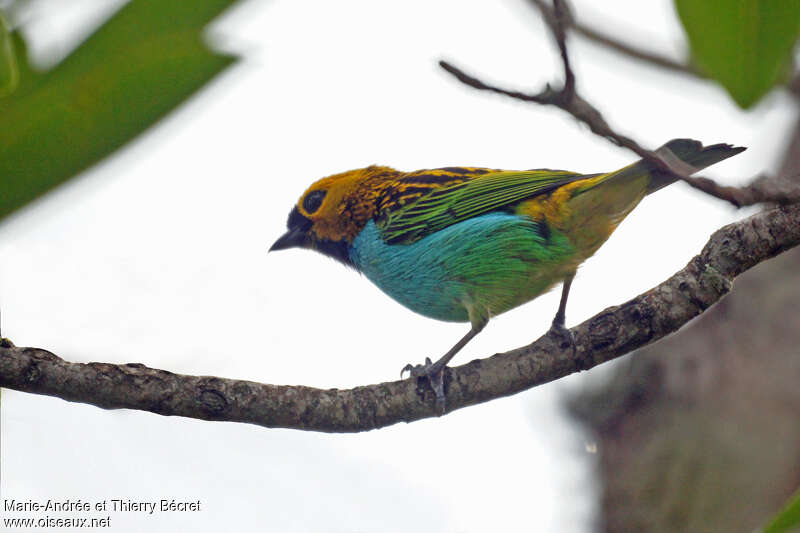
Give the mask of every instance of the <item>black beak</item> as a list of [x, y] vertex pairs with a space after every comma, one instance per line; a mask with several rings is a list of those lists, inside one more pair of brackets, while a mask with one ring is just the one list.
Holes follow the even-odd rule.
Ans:
[[303, 247], [307, 242], [308, 238], [308, 234], [304, 231], [298, 228], [291, 228], [287, 232], [274, 242], [274, 244], [270, 247], [269, 252], [287, 249], [294, 247]]
[[310, 243], [310, 231], [313, 224], [311, 220], [301, 214], [296, 206], [290, 212], [287, 222], [287, 232], [277, 240], [271, 247], [269, 251], [275, 251], [282, 250], [294, 247], [308, 247]]

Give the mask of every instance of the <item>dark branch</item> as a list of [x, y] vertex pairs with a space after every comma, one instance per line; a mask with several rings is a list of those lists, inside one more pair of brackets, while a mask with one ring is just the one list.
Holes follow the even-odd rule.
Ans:
[[571, 14], [565, 0], [553, 0], [554, 7], [551, 19], [548, 19], [548, 23], [555, 38], [559, 49], [564, 69], [564, 85], [561, 91], [566, 99], [573, 100], [575, 95], [575, 77], [570, 65], [568, 50], [566, 44], [566, 39], [567, 35], [566, 30], [572, 19]]
[[526, 93], [504, 89], [486, 83], [445, 61], [440, 61], [439, 65], [463, 83], [476, 89], [489, 91], [523, 101], [546, 105], [552, 105], [563, 109], [588, 126], [592, 132], [613, 142], [619, 146], [628, 148], [643, 157], [653, 157], [652, 152], [644, 149], [633, 139], [617, 134], [612, 130], [598, 110], [576, 93], [571, 97], [562, 90], [553, 89], [549, 84], [541, 91], [535, 94]]
[[[700, 79], [708, 79], [707, 75], [689, 63], [676, 61], [666, 56], [652, 52], [645, 51], [630, 44], [625, 43], [612, 36], [605, 34], [598, 30], [582, 23], [571, 16], [567, 21], [569, 29], [591, 41], [626, 56], [672, 72], [687, 74]], [[551, 26], [554, 19], [554, 8], [549, 6], [544, 0], [529, 0], [529, 2], [538, 9], [546, 23]], [[791, 71], [795, 73], [785, 85], [787, 90], [796, 97], [800, 96], [800, 74], [795, 66]]]
[[760, 178], [743, 187], [723, 186], [708, 178], [690, 176], [697, 170], [667, 152], [655, 152], [643, 147], [633, 139], [618, 133], [611, 128], [598, 109], [579, 95], [576, 89], [576, 80], [570, 65], [566, 41], [566, 30], [573, 22], [564, 0], [553, 0], [553, 9], [547, 7], [542, 0], [532, 0], [541, 10], [544, 20], [549, 27], [559, 49], [565, 74], [565, 80], [562, 89], [554, 89], [548, 84], [540, 93], [532, 94], [508, 90], [488, 84], [445, 61], [440, 61], [439, 65], [469, 87], [501, 94], [522, 101], [559, 107], [589, 127], [592, 132], [622, 147], [629, 149], [641, 157], [654, 163], [661, 169], [695, 188], [739, 207], [763, 203], [771, 203], [785, 205], [800, 202], [800, 188], [786, 181]]
[[[626, 56], [672, 71], [690, 75], [701, 78], [705, 78], [704, 74], [696, 69], [691, 65], [675, 61], [663, 55], [645, 51], [618, 40], [576, 20], [573, 18], [568, 19], [568, 28], [591, 41], [611, 49]], [[539, 11], [547, 24], [552, 27], [554, 16], [554, 8], [549, 6], [544, 0], [529, 0]]]
[[[17, 347], [0, 339], [0, 386], [108, 408], [126, 408], [210, 420], [245, 422], [265, 426], [332, 432], [356, 432], [436, 416], [435, 399], [430, 387], [413, 379], [340, 390], [324, 390], [301, 386], [281, 386], [220, 378], [181, 375], [136, 364], [70, 363], [43, 349]], [[560, 347], [547, 335], [530, 345], [446, 370], [447, 407], [450, 411], [516, 393], [621, 356], [672, 333], [722, 298], [730, 289], [733, 279], [744, 271], [800, 243], [800, 205], [770, 209], [716, 231], [698, 256], [694, 257], [686, 267], [656, 287], [619, 306], [611, 307], [572, 329], [576, 342], [576, 352]]]
[[[700, 79], [708, 79], [707, 75], [693, 65], [687, 62], [678, 62], [664, 55], [646, 51], [624, 42], [580, 22], [573, 17], [569, 19], [569, 29], [591, 41], [630, 58], [650, 64], [659, 68], [682, 74], [687, 74]], [[784, 86], [790, 94], [800, 98], [800, 74], [796, 67], [791, 70], [795, 73]], [[543, 0], [529, 0], [540, 12], [544, 20], [549, 24], [553, 17], [554, 10]]]

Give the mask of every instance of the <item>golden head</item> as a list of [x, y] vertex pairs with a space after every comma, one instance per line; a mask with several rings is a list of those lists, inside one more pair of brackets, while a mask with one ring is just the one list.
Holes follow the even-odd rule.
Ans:
[[349, 264], [348, 246], [365, 225], [377, 213], [379, 197], [391, 180], [401, 173], [388, 167], [378, 166], [372, 166], [353, 170], [323, 178], [311, 185], [300, 198], [290, 213], [287, 222], [287, 232], [272, 245], [269, 251], [280, 250], [295, 247], [310, 248]]

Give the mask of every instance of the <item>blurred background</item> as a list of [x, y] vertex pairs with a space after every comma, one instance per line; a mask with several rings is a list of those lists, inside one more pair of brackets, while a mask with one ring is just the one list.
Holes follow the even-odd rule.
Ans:
[[[500, 85], [533, 91], [561, 77], [560, 60], [536, 8], [526, 0], [452, 0], [395, 2], [292, 0], [162, 2], [147, 0], [0, 0], [7, 28], [0, 53], [12, 59], [0, 79], [0, 289], [2, 332], [19, 346], [43, 347], [70, 361], [136, 362], [174, 372], [339, 389], [396, 379], [404, 364], [442, 353], [466, 331], [464, 325], [435, 322], [404, 309], [364, 279], [321, 255], [299, 250], [267, 255], [268, 246], [284, 231], [287, 214], [305, 188], [319, 177], [374, 163], [409, 170], [462, 164], [511, 169], [546, 167], [586, 172], [613, 170], [634, 160], [562, 112], [481, 94], [461, 85], [435, 65], [443, 58]], [[751, 531], [777, 510], [800, 482], [800, 357], [800, 255], [789, 253], [744, 275], [728, 298], [676, 335], [619, 361], [518, 395], [431, 419], [356, 435], [332, 435], [114, 411], [8, 390], [2, 392], [0, 488], [3, 500], [201, 500], [200, 513], [108, 513], [114, 531], [237, 530], [300, 532], [420, 531], [425, 532]], [[707, 171], [724, 184], [743, 184], [758, 173], [798, 172], [797, 97], [783, 88], [783, 70], [756, 96], [630, 59], [576, 35], [569, 43], [579, 89], [618, 130], [653, 148], [676, 136], [748, 146], [748, 151]], [[578, 274], [571, 292], [568, 327], [656, 285], [684, 266], [718, 227], [750, 214], [678, 184], [647, 198]], [[689, 45], [672, 1], [572, 1], [576, 19], [633, 45], [684, 61]], [[546, 332], [558, 303], [558, 290], [494, 320], [454, 361], [454, 365], [524, 345]]]

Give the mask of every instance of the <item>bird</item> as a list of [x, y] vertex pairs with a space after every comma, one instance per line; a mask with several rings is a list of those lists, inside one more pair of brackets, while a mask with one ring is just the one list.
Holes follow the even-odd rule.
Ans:
[[[676, 181], [677, 177], [647, 160], [641, 160], [614, 172], [584, 174], [562, 170], [540, 169], [512, 171], [478, 167], [448, 167], [405, 172], [385, 166], [370, 166], [320, 178], [304, 192], [288, 216], [286, 232], [272, 244], [270, 251], [300, 247], [322, 253], [363, 274], [391, 298], [420, 315], [444, 321], [470, 323], [470, 331], [434, 363], [428, 357], [423, 364], [405, 366], [400, 375], [407, 371], [414, 377], [427, 378], [442, 412], [445, 400], [443, 373], [447, 364], [492, 318], [532, 300], [562, 283], [561, 299], [549, 332], [563, 337], [574, 347], [574, 340], [565, 325], [566, 307], [572, 281], [580, 264], [595, 253], [628, 214], [648, 195]], [[707, 146], [693, 139], [673, 139], [655, 151], [660, 157], [676, 157], [696, 171], [746, 150], [726, 143]]]

